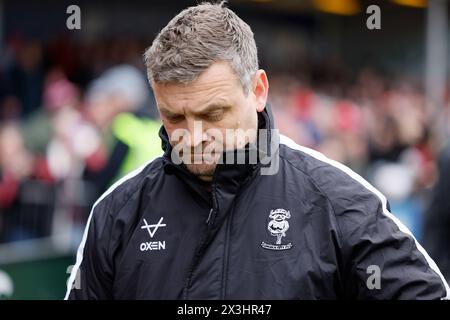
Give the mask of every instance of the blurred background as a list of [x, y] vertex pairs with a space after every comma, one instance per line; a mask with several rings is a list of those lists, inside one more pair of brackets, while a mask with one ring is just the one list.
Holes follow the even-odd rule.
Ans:
[[[160, 127], [153, 95], [147, 81], [142, 55], [157, 33], [180, 10], [198, 2], [185, 0], [119, 1], [50, 1], [0, 0], [0, 299], [63, 299], [71, 266], [92, 204], [113, 182], [149, 159], [162, 153], [157, 133]], [[367, 179], [388, 197], [394, 214], [406, 224], [435, 260], [445, 275], [450, 279], [450, 149], [448, 145], [450, 132], [449, 31], [449, 3], [445, 0], [229, 0], [229, 7], [252, 26], [258, 47], [261, 67], [267, 70], [270, 84], [270, 99], [277, 128], [300, 144], [320, 151], [329, 157], [344, 163]], [[66, 23], [73, 12], [65, 12], [72, 3], [81, 9], [80, 29], [68, 30]], [[373, 13], [365, 10], [375, 3], [380, 9], [380, 29], [368, 29], [367, 22]]]

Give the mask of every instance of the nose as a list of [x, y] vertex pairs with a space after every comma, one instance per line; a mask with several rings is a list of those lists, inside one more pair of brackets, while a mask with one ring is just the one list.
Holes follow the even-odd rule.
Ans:
[[186, 139], [187, 146], [191, 148], [195, 148], [202, 144], [205, 141], [207, 141], [207, 137], [206, 133], [203, 129], [202, 121], [196, 120], [189, 120], [188, 123], [188, 128], [189, 135], [188, 139]]

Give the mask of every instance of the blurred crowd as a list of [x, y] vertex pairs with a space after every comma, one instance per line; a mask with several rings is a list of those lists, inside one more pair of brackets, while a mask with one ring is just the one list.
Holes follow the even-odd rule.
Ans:
[[320, 151], [330, 158], [345, 164], [369, 181], [386, 196], [392, 213], [409, 228], [418, 241], [423, 244], [430, 254], [436, 261], [446, 277], [450, 277], [450, 195], [450, 100], [440, 109], [428, 104], [419, 79], [402, 77], [390, 78], [368, 68], [360, 71], [349, 81], [335, 74], [330, 76], [325, 80], [310, 73], [308, 77], [297, 77], [290, 74], [271, 78], [271, 96], [276, 123], [281, 132], [291, 137], [300, 144]]
[[440, 142], [433, 138], [431, 120], [433, 116], [426, 104], [423, 92], [413, 80], [389, 82], [371, 69], [361, 70], [351, 83], [334, 82], [317, 84], [300, 81], [291, 76], [282, 77], [271, 80], [271, 90], [276, 122], [282, 132], [296, 140], [299, 144], [318, 150], [331, 158], [347, 165], [374, 184], [389, 200], [393, 211], [411, 230], [420, 239], [422, 235], [422, 215], [426, 205], [428, 193], [436, 178], [436, 151]]
[[[78, 244], [81, 231], [94, 201], [113, 182], [148, 159], [161, 153], [158, 131], [160, 125], [152, 92], [147, 82], [141, 55], [149, 42], [119, 38], [92, 42], [77, 43], [67, 38], [62, 37], [47, 43], [31, 41], [16, 36], [10, 38], [1, 52], [0, 67], [0, 241], [5, 242], [47, 236], [56, 233], [74, 234], [73, 243]], [[284, 72], [268, 70], [270, 85], [270, 100], [277, 128], [301, 145], [319, 150], [329, 157], [347, 165], [374, 184], [389, 200], [392, 211], [408, 226], [419, 240], [424, 236], [424, 217], [430, 204], [430, 193], [438, 178], [437, 158], [443, 142], [436, 134], [436, 116], [426, 102], [420, 80], [404, 76], [392, 78], [368, 67], [349, 74], [347, 65], [341, 64], [339, 68], [301, 69]], [[438, 116], [440, 121], [450, 123], [448, 105]]]
[[67, 235], [74, 244], [80, 240], [80, 235], [94, 200], [115, 181], [128, 172], [161, 153], [158, 131], [160, 124], [156, 117], [156, 110], [142, 65], [141, 55], [143, 48], [137, 46], [137, 42], [121, 40], [79, 45], [74, 45], [67, 39], [58, 39], [44, 46], [42, 42], [27, 41], [18, 37], [11, 37], [1, 57], [0, 82], [0, 242], [6, 242], [50, 236], [56, 233]]

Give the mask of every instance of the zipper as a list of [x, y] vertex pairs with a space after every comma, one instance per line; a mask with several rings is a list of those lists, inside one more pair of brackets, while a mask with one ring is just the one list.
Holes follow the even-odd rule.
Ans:
[[[207, 230], [204, 236], [200, 242], [199, 248], [194, 258], [194, 260], [189, 271], [188, 276], [184, 290], [183, 299], [188, 300], [188, 292], [191, 285], [192, 277], [195, 269], [198, 263], [204, 248], [203, 247], [208, 239], [210, 235], [211, 229], [215, 221], [218, 214], [218, 205], [216, 196], [215, 192], [216, 188], [214, 181], [213, 181], [211, 190], [212, 200], [213, 207], [211, 208], [207, 218], [205, 222], [207, 226]], [[224, 255], [224, 259], [222, 267], [221, 292], [221, 299], [224, 300], [226, 292], [226, 283], [227, 281], [226, 276], [228, 271], [229, 253], [229, 240], [231, 232], [231, 224], [233, 217], [237, 201], [241, 192], [247, 185], [252, 179], [249, 178], [241, 187], [235, 198], [233, 202], [231, 210], [230, 215], [226, 217], [226, 229]]]
[[235, 202], [234, 200], [232, 210], [229, 217], [227, 217], [226, 228], [225, 241], [224, 250], [224, 254], [222, 270], [221, 288], [221, 300], [225, 300], [226, 290], [226, 284], [227, 280], [226, 278], [228, 270], [229, 250], [230, 245], [229, 244], [230, 238], [231, 222], [233, 217]]
[[212, 199], [212, 207], [209, 212], [208, 216], [205, 222], [207, 226], [207, 230], [199, 243], [198, 249], [191, 264], [185, 286], [183, 295], [183, 299], [186, 300], [188, 299], [189, 289], [191, 285], [193, 273], [201, 257], [206, 243], [210, 236], [211, 230], [217, 216], [217, 200], [215, 194], [215, 185], [213, 182], [211, 191]]
[[207, 224], [209, 228], [214, 222], [217, 215], [218, 204], [215, 192], [216, 188], [215, 184], [213, 183], [211, 188], [212, 202], [213, 207], [211, 208], [210, 213], [208, 217]]
[[248, 179], [239, 189], [239, 191], [234, 198], [230, 214], [227, 218], [226, 227], [225, 243], [224, 254], [224, 258], [222, 272], [222, 279], [221, 288], [222, 286], [221, 295], [221, 300], [225, 300], [226, 292], [227, 288], [226, 283], [227, 285], [227, 276], [229, 264], [230, 245], [229, 245], [231, 234], [231, 227], [234, 214], [235, 210], [235, 207], [240, 195], [251, 179]]

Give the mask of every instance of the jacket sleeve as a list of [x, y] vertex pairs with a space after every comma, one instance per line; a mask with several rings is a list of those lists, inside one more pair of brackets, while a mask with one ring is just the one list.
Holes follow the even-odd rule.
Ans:
[[341, 208], [338, 224], [343, 238], [343, 253], [345, 264], [344, 287], [345, 285], [346, 298], [355, 299], [442, 299], [448, 297], [448, 286], [435, 263], [415, 239], [408, 229], [396, 218], [389, 212], [389, 205], [383, 195], [376, 190], [371, 191], [362, 190], [352, 194], [352, 198], [358, 201], [346, 202], [345, 208]]
[[110, 235], [110, 222], [102, 203], [92, 208], [81, 243], [78, 249], [76, 263], [73, 268], [67, 284], [67, 292], [65, 298], [70, 300], [105, 299], [112, 299], [112, 269], [108, 251], [108, 247]]

